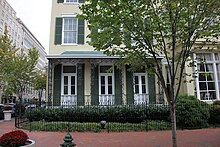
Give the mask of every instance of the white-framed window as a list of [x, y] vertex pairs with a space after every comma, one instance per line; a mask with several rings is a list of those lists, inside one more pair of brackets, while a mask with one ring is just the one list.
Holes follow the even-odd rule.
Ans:
[[219, 54], [217, 53], [196, 53], [198, 54], [194, 54], [194, 58], [195, 58], [197, 62], [196, 64], [195, 71], [197, 71], [196, 84], [196, 86], [195, 91], [198, 99], [203, 100], [214, 100], [219, 99], [219, 95], [220, 88], [219, 90], [220, 84], [220, 71], [219, 73], [220, 67], [220, 61]]
[[115, 88], [114, 77], [114, 70], [113, 65], [100, 65], [99, 68], [99, 101], [100, 105], [114, 105], [115, 98], [114, 94], [115, 96], [115, 91], [113, 90], [115, 90], [114, 86]]
[[76, 66], [70, 65], [63, 65], [62, 67], [62, 71], [61, 88], [61, 105], [76, 105], [77, 103], [77, 79]]
[[68, 44], [72, 45], [73, 44], [77, 44], [77, 36], [78, 32], [77, 34], [78, 28], [78, 19], [73, 17], [64, 17], [63, 20], [63, 29], [61, 30], [63, 30], [62, 34], [63, 32], [62, 44]]
[[134, 98], [134, 104], [145, 104], [149, 102], [149, 98], [148, 85], [148, 78], [147, 73], [143, 72], [134, 73], [133, 76]]
[[4, 21], [5, 20], [1, 19], [0, 24], [0, 26], [3, 26], [4, 25]]
[[2, 17], [3, 19], [5, 15], [5, 14], [4, 10], [2, 10], [2, 15], [1, 13]]

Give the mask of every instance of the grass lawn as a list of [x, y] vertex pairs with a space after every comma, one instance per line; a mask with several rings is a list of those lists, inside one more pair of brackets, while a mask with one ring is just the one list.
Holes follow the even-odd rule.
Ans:
[[100, 125], [99, 123], [83, 122], [84, 123], [76, 122], [52, 122], [40, 121], [36, 121], [25, 125], [21, 128], [33, 131], [55, 131], [53, 132], [61, 131], [65, 131], [65, 132], [69, 130], [70, 132], [74, 131], [83, 132], [106, 132], [104, 131], [112, 132], [116, 132], [133, 131], [137, 131], [156, 130], [167, 130], [171, 129], [171, 125], [169, 122], [161, 121], [149, 121], [141, 123], [122, 123], [110, 122], [106, 123], [106, 129], [101, 129]]

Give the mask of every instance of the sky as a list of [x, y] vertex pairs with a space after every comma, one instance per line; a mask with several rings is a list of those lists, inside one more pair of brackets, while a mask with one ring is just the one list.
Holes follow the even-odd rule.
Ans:
[[16, 16], [22, 20], [23, 22], [27, 27], [43, 46], [44, 47], [46, 52], [48, 53], [49, 49], [49, 38], [50, 28], [51, 12], [52, 0], [7, 0], [8, 2], [16, 12]]

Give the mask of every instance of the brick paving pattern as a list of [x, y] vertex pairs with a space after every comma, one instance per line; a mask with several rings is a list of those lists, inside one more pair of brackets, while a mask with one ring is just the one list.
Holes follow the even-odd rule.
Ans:
[[[74, 143], [76, 143], [76, 147], [172, 147], [171, 136], [171, 131], [150, 131], [148, 132], [129, 132], [99, 133], [77, 132], [70, 132], [74, 139]], [[220, 147], [220, 128], [213, 129], [209, 129], [189, 130], [178, 130], [177, 134], [178, 140], [178, 146], [181, 147]], [[63, 144], [63, 139], [67, 132], [33, 132], [25, 131], [29, 136], [32, 139], [36, 141], [36, 147], [59, 147], [62, 142]], [[16, 129], [14, 125], [14, 119], [11, 121], [6, 122], [2, 121], [0, 123], [0, 136], [5, 133]]]

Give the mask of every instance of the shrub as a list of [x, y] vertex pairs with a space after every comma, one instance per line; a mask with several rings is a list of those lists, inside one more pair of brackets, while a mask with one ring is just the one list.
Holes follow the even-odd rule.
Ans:
[[152, 120], [165, 120], [165, 121], [169, 119], [169, 111], [167, 106], [163, 105], [144, 105], [136, 106], [138, 105], [133, 105], [131, 106], [86, 106], [82, 107], [66, 108], [39, 108], [28, 111], [27, 110], [28, 115], [27, 113], [28, 118], [32, 121], [37, 121], [44, 120], [49, 122], [56, 121], [62, 121], [83, 122], [100, 122], [101, 120], [105, 120], [108, 122], [134, 123], [138, 123], [142, 122], [147, 119]]
[[26, 143], [28, 139], [28, 135], [24, 132], [20, 130], [17, 130], [13, 131], [3, 134], [0, 139], [0, 146], [7, 147], [16, 147], [25, 145], [25, 141]]
[[177, 127], [184, 128], [203, 128], [208, 126], [208, 121], [210, 116], [209, 113], [209, 108], [208, 104], [197, 99], [193, 96], [181, 95], [183, 96], [179, 96], [178, 99], [176, 109], [176, 113]]
[[213, 125], [220, 125], [220, 101], [215, 101], [210, 109], [210, 116], [209, 123]]

